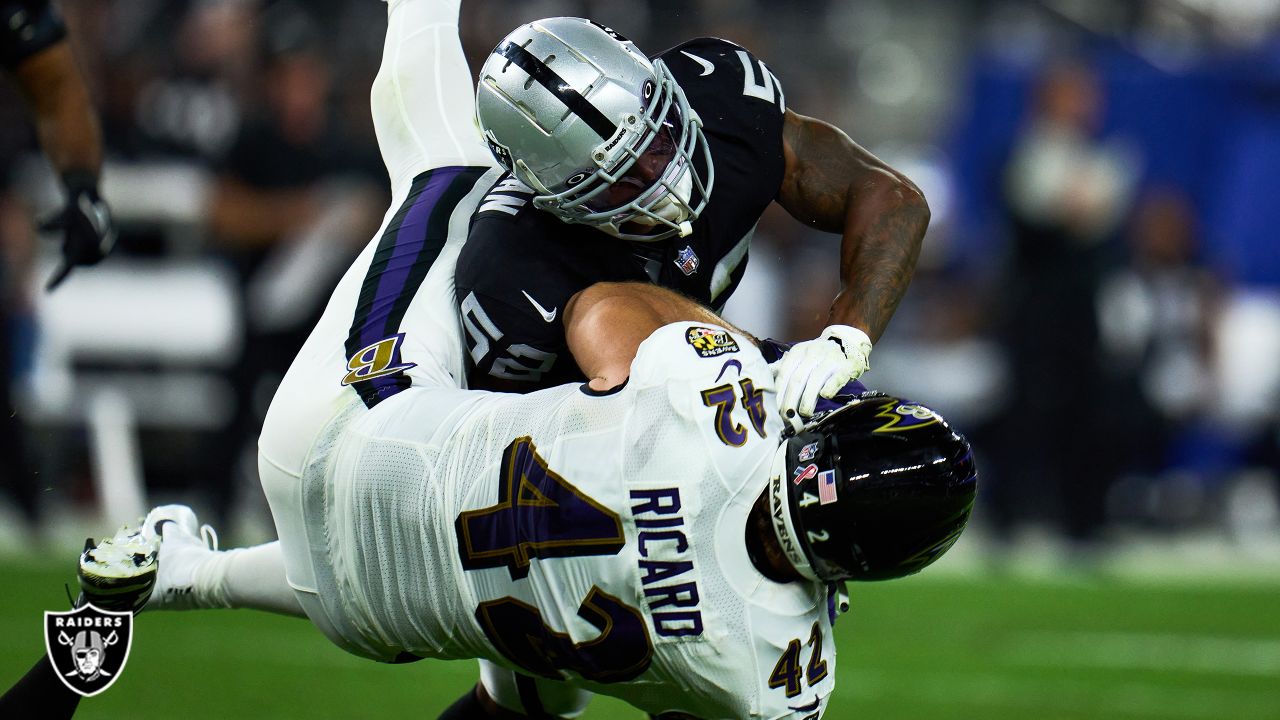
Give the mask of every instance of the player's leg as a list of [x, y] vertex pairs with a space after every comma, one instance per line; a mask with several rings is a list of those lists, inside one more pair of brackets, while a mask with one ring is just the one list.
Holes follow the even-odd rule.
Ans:
[[448, 166], [488, 166], [494, 163], [474, 124], [474, 82], [459, 40], [458, 23], [461, 0], [389, 0], [387, 30], [382, 63], [371, 90], [371, 109], [380, 149], [391, 179], [393, 193], [426, 170]]
[[461, 720], [469, 718], [489, 718], [493, 720], [504, 720], [508, 718], [532, 718], [545, 720], [551, 718], [576, 718], [584, 712], [592, 697], [592, 693], [567, 683], [524, 675], [485, 660], [479, 660], [481, 676], [479, 683], [440, 716], [441, 720]]
[[506, 710], [496, 705], [484, 690], [482, 684], [477, 684], [451, 705], [439, 716], [438, 720], [524, 720], [530, 717], [522, 713], [517, 713]]
[[551, 714], [545, 711], [515, 711], [498, 704], [489, 694], [482, 682], [476, 684], [439, 716], [439, 720], [559, 720], [570, 717]]
[[[208, 547], [193, 513], [185, 506], [164, 506], [149, 513], [142, 527], [111, 537], [87, 548], [80, 560], [81, 599], [104, 609], [120, 610], [135, 609], [145, 600], [147, 608], [243, 607], [303, 617], [300, 606], [284, 579], [283, 560], [278, 543], [220, 552]], [[0, 697], [0, 717], [71, 718], [75, 712], [81, 696], [66, 687], [46, 655], [41, 657], [32, 668]]]
[[222, 551], [217, 549], [216, 535], [208, 525], [201, 526], [190, 508], [178, 504], [153, 508], [139, 528], [128, 528], [88, 549], [81, 555], [79, 573], [83, 600], [109, 610], [229, 608], [253, 609], [300, 617], [306, 617], [285, 577], [283, 553], [278, 542]]
[[63, 683], [47, 655], [42, 655], [32, 668], [16, 683], [0, 697], [0, 718], [37, 717], [55, 720], [73, 717], [81, 697]]
[[183, 532], [181, 541], [185, 550], [184, 554], [172, 553], [165, 558], [165, 545], [176, 538], [167, 538], [162, 542], [160, 568], [156, 591], [146, 609], [184, 609], [207, 608], [250, 609], [303, 618], [307, 617], [285, 577], [283, 555], [279, 541], [245, 548], [218, 550], [207, 547], [202, 538]]

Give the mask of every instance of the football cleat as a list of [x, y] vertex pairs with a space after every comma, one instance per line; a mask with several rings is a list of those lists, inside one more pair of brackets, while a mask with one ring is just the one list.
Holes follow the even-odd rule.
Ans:
[[113, 536], [95, 544], [90, 537], [79, 559], [78, 576], [80, 595], [74, 606], [79, 607], [87, 603], [103, 610], [139, 612], [152, 594], [157, 576], [159, 538], [146, 536], [139, 527], [123, 527]]
[[183, 505], [167, 505], [154, 508], [143, 521], [142, 534], [155, 540], [158, 548], [157, 565], [154, 587], [146, 604], [146, 609], [190, 609], [198, 606], [193, 592], [196, 568], [202, 559], [217, 550], [217, 536], [209, 525], [200, 525], [192, 509]]

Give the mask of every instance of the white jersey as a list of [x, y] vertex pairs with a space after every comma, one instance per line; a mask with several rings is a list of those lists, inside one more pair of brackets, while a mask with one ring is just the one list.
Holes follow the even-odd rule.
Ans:
[[642, 344], [625, 387], [603, 396], [574, 384], [522, 396], [412, 387], [367, 410], [359, 406], [336, 421], [318, 444], [303, 473], [304, 511], [321, 600], [340, 645], [383, 661], [400, 657], [483, 658], [538, 676], [568, 679], [583, 688], [619, 697], [650, 713], [681, 711], [700, 718], [818, 716], [833, 686], [835, 664], [827, 590], [817, 583], [775, 583], [761, 576], [747, 557], [744, 536], [748, 511], [764, 489], [782, 428], [772, 394], [772, 373], [753, 345], [716, 327], [683, 323], [665, 326]]
[[665, 327], [642, 345], [625, 388], [599, 397], [574, 384], [523, 396], [462, 391], [465, 347], [453, 297], [453, 267], [474, 206], [498, 175], [472, 124], [469, 74], [456, 37], [457, 0], [390, 2], [386, 53], [372, 93], [374, 122], [392, 182], [393, 204], [377, 236], [341, 281], [322, 318], [281, 383], [260, 436], [259, 468], [280, 539], [287, 580], [313, 623], [341, 647], [383, 661], [424, 657], [485, 659], [528, 675], [569, 680], [574, 686], [623, 698], [648, 712], [682, 711], [698, 718], [819, 716], [835, 683], [828, 593], [818, 584], [771, 582], [757, 572], [744, 551], [745, 518], [765, 483], [781, 430], [772, 393], [772, 375], [754, 346], [717, 328], [685, 324]]

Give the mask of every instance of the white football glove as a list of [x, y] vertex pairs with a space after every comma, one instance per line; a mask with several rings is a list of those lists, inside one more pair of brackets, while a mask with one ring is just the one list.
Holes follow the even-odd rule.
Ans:
[[795, 345], [773, 365], [779, 410], [785, 422], [797, 431], [814, 412], [818, 397], [831, 398], [850, 381], [856, 379], [869, 369], [868, 357], [872, 349], [870, 338], [862, 330], [844, 325], [832, 325], [823, 330], [817, 339], [802, 342]]

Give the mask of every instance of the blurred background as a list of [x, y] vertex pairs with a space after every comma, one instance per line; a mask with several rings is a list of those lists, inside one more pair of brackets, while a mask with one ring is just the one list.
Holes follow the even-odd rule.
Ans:
[[[776, 3], [763, 0], [463, 0], [463, 41], [474, 69], [508, 29], [539, 16], [584, 14], [615, 28], [652, 54], [695, 35], [718, 35], [745, 45], [772, 67], [784, 86], [788, 108], [832, 122], [922, 186], [934, 214], [916, 278], [873, 358], [867, 384], [928, 402], [970, 436], [978, 450], [984, 485], [973, 527], [937, 571], [952, 580], [1014, 576], [1031, 583], [1081, 577], [1269, 586], [1280, 579], [1280, 239], [1280, 2], [1270, 0], [837, 0]], [[0, 447], [0, 556], [22, 556], [34, 544], [60, 550], [162, 501], [188, 501], [236, 544], [269, 540], [274, 533], [254, 473], [254, 444], [266, 404], [340, 273], [377, 228], [390, 196], [369, 119], [368, 92], [381, 56], [386, 6], [371, 0], [62, 0], [71, 36], [101, 116], [106, 153], [102, 187], [121, 231], [116, 253], [49, 295], [40, 291], [57, 258], [55, 239], [32, 230], [62, 199], [13, 86], [0, 86], [0, 234], [6, 366], [14, 409]], [[810, 232], [775, 206], [759, 224], [746, 279], [725, 314], [755, 333], [793, 341], [815, 336], [836, 290], [837, 237]], [[1243, 653], [1260, 660], [1241, 672], [1251, 679], [1280, 679], [1280, 626], [1238, 629], [1258, 646], [1143, 645], [1151, 657], [1202, 650], [1205, 664]], [[1247, 702], [1215, 704], [1210, 697], [1133, 713], [1147, 717], [1280, 717]]]

